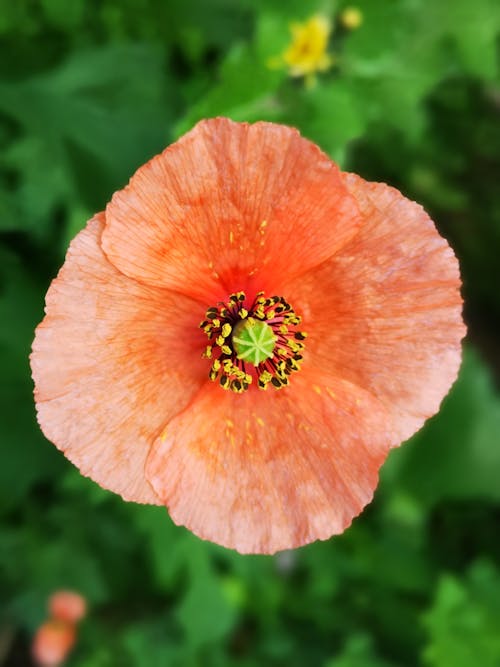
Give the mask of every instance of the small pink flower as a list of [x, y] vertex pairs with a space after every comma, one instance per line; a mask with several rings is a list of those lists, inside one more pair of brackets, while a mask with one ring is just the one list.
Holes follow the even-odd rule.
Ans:
[[36, 664], [40, 667], [58, 667], [63, 664], [74, 645], [76, 638], [76, 631], [73, 624], [58, 620], [49, 620], [40, 626], [34, 638], [32, 649], [33, 658]]
[[61, 590], [53, 594], [49, 600], [49, 610], [50, 614], [54, 619], [71, 623], [77, 623], [86, 615], [86, 601], [84, 597], [78, 593], [73, 591]]

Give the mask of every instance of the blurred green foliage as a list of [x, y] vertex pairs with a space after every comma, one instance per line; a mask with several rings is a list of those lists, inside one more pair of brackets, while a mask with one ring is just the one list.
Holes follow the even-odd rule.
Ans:
[[[0, 350], [2, 357], [0, 395], [0, 666], [28, 665], [31, 636], [44, 617], [46, 598], [55, 588], [74, 587], [89, 599], [90, 611], [68, 665], [94, 667], [308, 665], [326, 667], [498, 667], [500, 663], [500, 400], [493, 384], [499, 369], [500, 280], [499, 111], [498, 47], [500, 4], [494, 0], [358, 0], [364, 22], [351, 32], [338, 19], [347, 2], [322, 0], [0, 0]], [[203, 117], [216, 115], [251, 121], [266, 119], [295, 125], [345, 167], [373, 180], [385, 180], [425, 205], [460, 257], [471, 337], [461, 375], [438, 416], [386, 462], [375, 501], [343, 536], [275, 557], [245, 557], [204, 542], [172, 524], [164, 510], [127, 504], [84, 478], [41, 436], [34, 417], [28, 355], [35, 324], [42, 318], [44, 291], [62, 262], [68, 241], [129, 177], [136, 168]], [[304, 19], [319, 11], [336, 22], [329, 47], [337, 64], [310, 89], [267, 63], [287, 46], [290, 21]]]

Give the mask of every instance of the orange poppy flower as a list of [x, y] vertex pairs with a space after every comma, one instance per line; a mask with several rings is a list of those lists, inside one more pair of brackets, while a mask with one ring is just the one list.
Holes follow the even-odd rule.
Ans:
[[54, 619], [70, 623], [77, 623], [86, 615], [86, 601], [84, 597], [77, 592], [65, 590], [60, 590], [51, 595], [49, 602], [49, 612]]
[[76, 631], [72, 624], [56, 620], [49, 620], [40, 626], [35, 635], [32, 647], [32, 653], [35, 664], [41, 667], [58, 667], [63, 664], [75, 643], [76, 637]]
[[83, 473], [127, 500], [166, 505], [174, 521], [205, 538], [244, 552], [270, 553], [341, 533], [372, 498], [380, 466], [391, 448], [410, 436], [436, 411], [458, 372], [464, 328], [461, 316], [460, 278], [456, 258], [423, 209], [386, 184], [372, 183], [341, 171], [319, 148], [288, 127], [262, 122], [250, 125], [220, 118], [204, 121], [137, 171], [126, 188], [116, 193], [104, 213], [97, 214], [71, 244], [64, 265], [48, 291], [45, 318], [37, 330], [31, 358], [39, 422], [45, 434]]

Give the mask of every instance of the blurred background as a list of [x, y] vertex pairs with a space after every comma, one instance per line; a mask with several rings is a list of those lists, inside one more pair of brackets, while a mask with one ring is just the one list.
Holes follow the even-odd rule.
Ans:
[[[0, 666], [29, 667], [33, 635], [47, 616], [47, 597], [61, 587], [77, 590], [87, 599], [89, 613], [79, 626], [76, 646], [65, 664], [75, 667], [279, 666], [362, 667], [498, 667], [500, 663], [500, 235], [500, 88], [498, 74], [500, 3], [490, 0], [363, 0], [354, 3], [296, 0], [0, 0]], [[172, 524], [164, 510], [125, 503], [83, 477], [42, 436], [35, 422], [28, 358], [34, 327], [42, 317], [45, 291], [63, 261], [68, 242], [128, 179], [135, 169], [202, 118], [218, 115], [249, 121], [264, 119], [295, 125], [345, 168], [372, 180], [386, 181], [425, 206], [461, 260], [469, 332], [460, 376], [437, 417], [386, 462], [374, 502], [343, 536], [271, 557], [246, 557], [204, 542]]]

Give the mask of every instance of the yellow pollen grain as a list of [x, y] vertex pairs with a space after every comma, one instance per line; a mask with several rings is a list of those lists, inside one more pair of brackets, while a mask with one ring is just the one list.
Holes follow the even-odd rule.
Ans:
[[251, 444], [252, 443], [254, 439], [253, 434], [251, 428], [251, 424], [249, 419], [245, 419], [245, 436], [247, 444]]
[[264, 427], [265, 425], [265, 424], [264, 420], [260, 417], [256, 417], [256, 422], [259, 426]]
[[235, 442], [235, 438], [230, 428], [226, 428], [225, 433], [226, 438], [228, 439], [232, 447], [233, 446], [234, 448]]
[[234, 240], [234, 235], [233, 230], [230, 230], [229, 233], [229, 240], [230, 244], [233, 244]]
[[332, 398], [334, 399], [336, 398], [336, 394], [329, 388], [326, 389], [328, 395]]
[[234, 427], [234, 424], [232, 420], [228, 419], [226, 419], [225, 422], [229, 429]]
[[322, 391], [322, 389], [317, 385], [313, 385], [313, 390], [319, 395], [321, 395]]

